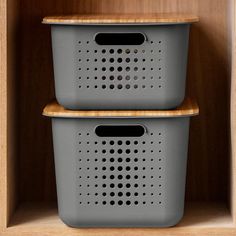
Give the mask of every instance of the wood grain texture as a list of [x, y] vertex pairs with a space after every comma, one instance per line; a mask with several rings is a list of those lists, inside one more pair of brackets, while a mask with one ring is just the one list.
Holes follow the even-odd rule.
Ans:
[[184, 216], [180, 223], [176, 227], [164, 228], [140, 228], [142, 229], [134, 228], [120, 228], [122, 229], [114, 228], [103, 229], [105, 228], [75, 229], [68, 227], [59, 219], [56, 206], [52, 204], [48, 205], [40, 203], [30, 203], [21, 205], [13, 218], [10, 226], [6, 232], [10, 234], [11, 233], [19, 236], [27, 234], [36, 236], [39, 235], [82, 236], [88, 235], [95, 236], [116, 236], [120, 235], [129, 236], [168, 236], [172, 235], [176, 236], [181, 235], [181, 236], [192, 235], [210, 236], [214, 235], [217, 236], [235, 235], [235, 229], [232, 223], [232, 219], [229, 211], [224, 204], [210, 203], [194, 203], [190, 202], [186, 204], [186, 211]]
[[17, 71], [15, 66], [16, 56], [15, 49], [17, 45], [15, 38], [15, 30], [17, 19], [18, 4], [12, 2], [14, 1], [12, 0], [7, 1], [3, 0], [0, 3], [0, 76], [0, 106], [1, 110], [0, 119], [0, 234], [2, 229], [6, 227], [15, 209], [17, 202], [17, 196], [16, 192], [17, 186], [17, 172], [16, 167], [17, 159], [16, 157], [17, 149], [16, 136], [17, 138], [16, 119], [16, 96], [15, 89], [16, 85], [15, 80], [15, 76]]
[[199, 113], [199, 109], [197, 103], [193, 100], [189, 98], [187, 98], [183, 103], [183, 104], [176, 109], [172, 110], [136, 110], [138, 111], [132, 110], [114, 110], [112, 111], [108, 110], [104, 111], [100, 110], [95, 111], [87, 110], [67, 110], [61, 106], [55, 101], [49, 104], [44, 108], [43, 113], [44, 116], [55, 117], [81, 118], [96, 117], [143, 117], [147, 118], [158, 117], [174, 117], [191, 116], [198, 115]]
[[7, 65], [6, 60], [7, 62], [7, 23], [6, 25], [7, 20], [6, 15], [7, 7], [5, 1], [0, 1], [0, 58], [1, 56], [0, 65], [0, 107], [1, 111], [0, 124], [0, 171], [1, 175], [0, 182], [0, 201], [1, 205], [0, 212], [0, 233], [6, 226], [8, 217], [7, 206], [7, 114]]
[[156, 14], [152, 13], [153, 14], [89, 14], [71, 15], [51, 16], [43, 18], [43, 22], [41, 23], [48, 24], [102, 24], [118, 24], [129, 23], [137, 24], [142, 23], [140, 24], [147, 23], [155, 24], [162, 23], [193, 23], [199, 20], [197, 16], [189, 15], [185, 14], [161, 13]]

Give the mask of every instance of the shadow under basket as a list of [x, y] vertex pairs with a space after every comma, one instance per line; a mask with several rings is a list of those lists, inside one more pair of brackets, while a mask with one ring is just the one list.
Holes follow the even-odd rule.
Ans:
[[181, 20], [181, 16], [172, 17], [171, 15], [163, 20], [159, 16], [154, 17], [147, 22], [143, 22], [143, 18], [126, 21], [121, 22], [122, 16], [116, 20], [110, 15], [108, 19], [102, 21], [99, 16], [91, 17], [88, 21], [84, 20], [84, 15], [80, 16], [56, 17], [48, 17], [44, 19], [43, 23], [51, 24], [53, 57], [55, 82], [56, 97], [59, 103], [66, 108], [72, 109], [172, 109], [177, 107], [183, 102], [185, 94], [186, 71], [187, 63], [189, 31], [190, 24], [198, 20], [195, 16]]
[[198, 106], [188, 98], [183, 105], [174, 111], [139, 111], [118, 111], [76, 111], [66, 110], [56, 103], [49, 104], [44, 110], [44, 115], [52, 117], [52, 124], [58, 201], [59, 213], [61, 219], [68, 225], [74, 227], [164, 227], [176, 225], [183, 216], [184, 207], [185, 181], [188, 143], [189, 124], [190, 116], [198, 115]]

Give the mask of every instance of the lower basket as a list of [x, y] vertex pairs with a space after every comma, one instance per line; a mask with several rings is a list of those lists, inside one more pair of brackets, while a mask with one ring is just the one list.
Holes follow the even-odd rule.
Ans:
[[198, 113], [197, 108], [192, 114], [177, 116], [156, 117], [144, 116], [140, 117], [102, 116], [87, 117], [62, 115], [57, 116], [56, 112], [49, 114], [46, 107], [44, 115], [53, 116], [52, 121], [55, 160], [59, 216], [68, 225], [74, 227], [164, 227], [176, 225], [183, 216], [184, 204], [185, 184], [189, 123], [190, 116]]

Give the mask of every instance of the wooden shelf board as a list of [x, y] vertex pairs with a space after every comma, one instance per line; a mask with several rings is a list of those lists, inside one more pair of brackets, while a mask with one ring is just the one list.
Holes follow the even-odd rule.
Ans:
[[95, 228], [85, 229], [75, 229], [68, 227], [59, 219], [56, 206], [54, 204], [29, 203], [21, 204], [19, 208], [16, 211], [5, 233], [20, 235], [25, 235], [29, 234], [34, 235], [55, 235], [66, 236], [64, 235], [77, 236], [93, 235], [100, 236], [123, 235], [134, 236], [145, 235], [149, 236], [154, 235], [172, 235], [171, 232], [175, 235], [197, 235], [198, 232], [200, 236], [211, 235], [215, 232], [224, 232], [228, 235], [235, 235], [236, 229], [233, 224], [231, 216], [229, 211], [225, 205], [221, 203], [212, 203], [208, 202], [204, 203], [198, 203], [191, 202], [187, 203], [184, 217], [180, 223], [175, 227], [159, 229], [157, 228], [140, 228], [104, 229]]
[[165, 13], [160, 13], [156, 14], [151, 14], [89, 14], [71, 15], [67, 15], [49, 16], [44, 18], [42, 23], [49, 24], [128, 24], [155, 24], [164, 23], [168, 24], [175, 23], [191, 23], [196, 22], [199, 20], [197, 16], [187, 14]]
[[65, 109], [56, 102], [55, 101], [49, 104], [44, 108], [43, 113], [44, 116], [55, 117], [79, 118], [88, 117], [131, 117], [129, 118], [136, 117], [154, 118], [157, 117], [172, 117], [191, 116], [198, 115], [199, 111], [199, 109], [197, 103], [193, 100], [189, 98], [186, 98], [182, 105], [177, 108], [173, 110], [111, 110], [101, 111], [96, 110], [90, 111], [92, 110], [67, 110]]

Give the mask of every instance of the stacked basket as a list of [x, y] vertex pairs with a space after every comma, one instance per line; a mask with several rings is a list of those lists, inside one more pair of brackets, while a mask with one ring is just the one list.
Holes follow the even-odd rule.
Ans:
[[122, 15], [117, 16], [105, 15], [78, 15], [76, 16], [52, 17], [45, 18], [43, 23], [51, 24], [55, 83], [57, 101], [46, 106], [44, 110], [44, 115], [52, 117], [53, 137], [56, 172], [59, 215], [66, 224], [75, 227], [160, 227], [175, 225], [182, 217], [184, 208], [184, 200], [189, 124], [190, 116], [198, 115], [198, 108], [195, 102], [185, 97], [185, 87], [188, 47], [189, 28], [191, 23], [197, 21], [197, 17], [178, 15], [150, 15], [146, 16]]

